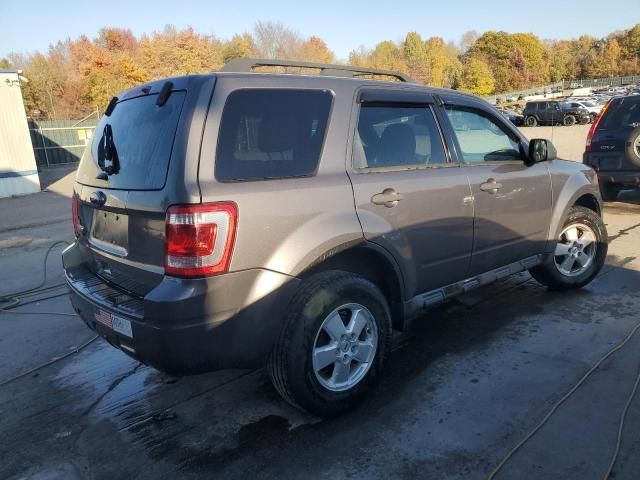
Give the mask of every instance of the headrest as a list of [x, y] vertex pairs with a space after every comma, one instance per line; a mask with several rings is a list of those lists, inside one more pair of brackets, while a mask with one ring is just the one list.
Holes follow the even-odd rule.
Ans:
[[381, 136], [380, 144], [382, 148], [391, 148], [397, 151], [414, 153], [416, 148], [416, 141], [415, 134], [412, 127], [409, 124], [397, 123], [386, 127]]

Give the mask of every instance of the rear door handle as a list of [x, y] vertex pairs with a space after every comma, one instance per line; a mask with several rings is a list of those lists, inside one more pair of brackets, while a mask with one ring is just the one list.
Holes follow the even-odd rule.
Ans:
[[495, 179], [491, 178], [486, 181], [486, 182], [481, 184], [480, 186], [480, 190], [488, 193], [493, 194], [497, 193], [502, 187], [502, 183], [497, 183]]
[[395, 207], [399, 201], [403, 199], [403, 195], [399, 193], [393, 188], [386, 188], [380, 193], [375, 194], [371, 198], [371, 203], [378, 205], [383, 205], [388, 208]]

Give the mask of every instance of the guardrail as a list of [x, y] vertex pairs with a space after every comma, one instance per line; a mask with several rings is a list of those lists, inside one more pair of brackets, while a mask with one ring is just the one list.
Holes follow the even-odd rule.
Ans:
[[640, 75], [632, 76], [610, 77], [605, 77], [590, 79], [566, 80], [560, 82], [523, 90], [501, 93], [483, 97], [490, 101], [513, 99], [535, 95], [547, 95], [580, 88], [607, 88], [622, 87], [632, 85], [640, 85]]

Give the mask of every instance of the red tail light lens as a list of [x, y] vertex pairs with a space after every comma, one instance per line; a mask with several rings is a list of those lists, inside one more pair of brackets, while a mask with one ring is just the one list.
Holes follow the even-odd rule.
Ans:
[[237, 222], [237, 206], [230, 202], [223, 202], [210, 204], [173, 206], [168, 209], [166, 217], [166, 232], [167, 252], [165, 262], [165, 274], [182, 277], [197, 277], [215, 275], [228, 271], [234, 244]]
[[604, 106], [595, 118], [589, 130], [587, 137], [585, 150], [588, 152], [592, 151], [591, 145], [593, 137], [600, 123], [603, 116], [610, 104], [611, 100], [609, 100]]
[[72, 210], [72, 218], [74, 233], [76, 238], [78, 238], [80, 234], [79, 213], [79, 199], [78, 195], [74, 193], [71, 198], [72, 202], [71, 204]]

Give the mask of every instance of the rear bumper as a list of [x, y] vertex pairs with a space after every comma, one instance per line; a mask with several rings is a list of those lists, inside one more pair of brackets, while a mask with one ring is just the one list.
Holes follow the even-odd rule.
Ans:
[[635, 172], [615, 172], [599, 171], [598, 176], [599, 182], [604, 183], [614, 183], [622, 186], [631, 187], [640, 187], [640, 170]]
[[[94, 276], [89, 283], [87, 276], [93, 276], [82, 264], [75, 263], [79, 257], [75, 243], [63, 252], [63, 262], [67, 282], [70, 288], [73, 307], [87, 325], [110, 343], [141, 362], [175, 375], [193, 374], [227, 368], [244, 368], [264, 364], [281, 331], [288, 305], [300, 281], [296, 278], [261, 269], [254, 269], [199, 279], [182, 279], [166, 277], [143, 298], [134, 298], [119, 290], [116, 296], [108, 292], [116, 289]], [[98, 311], [116, 315], [131, 322], [132, 338], [112, 330], [98, 320]]]

